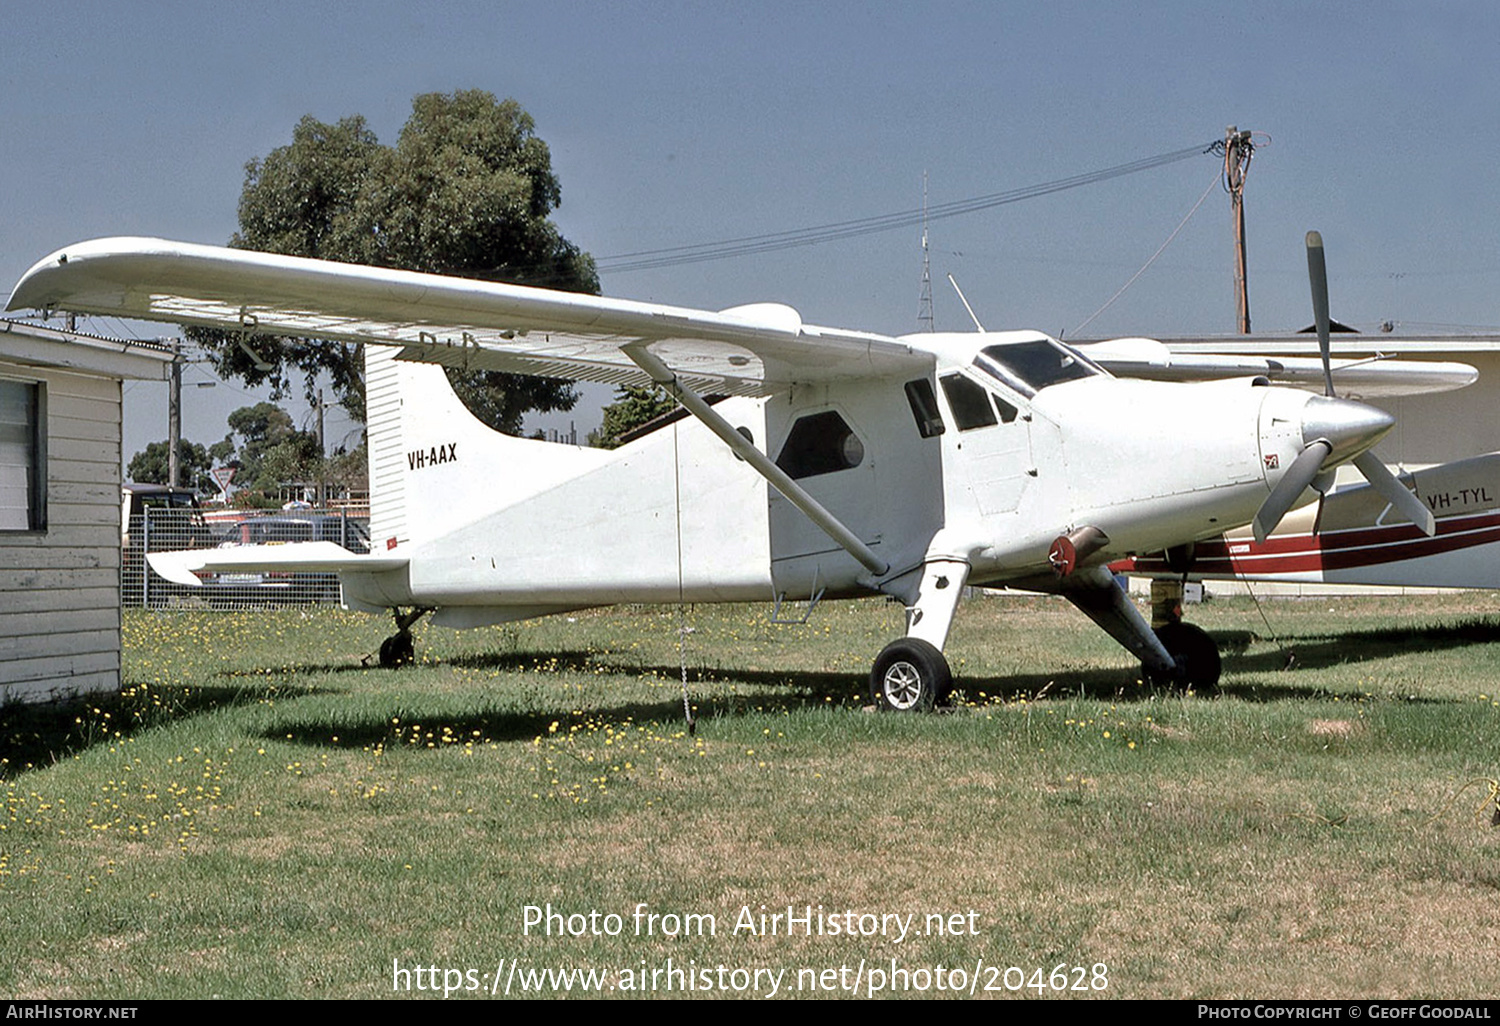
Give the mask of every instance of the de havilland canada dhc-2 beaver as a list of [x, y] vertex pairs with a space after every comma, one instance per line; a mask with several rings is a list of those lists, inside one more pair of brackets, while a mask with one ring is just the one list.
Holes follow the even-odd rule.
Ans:
[[[152, 555], [158, 573], [188, 585], [195, 573], [259, 567], [339, 573], [347, 607], [395, 614], [397, 631], [382, 647], [383, 664], [411, 658], [411, 625], [424, 613], [445, 626], [470, 627], [624, 602], [806, 601], [883, 594], [905, 605], [907, 631], [877, 655], [870, 679], [876, 704], [896, 710], [932, 708], [952, 687], [943, 647], [965, 585], [1002, 586], [1065, 596], [1131, 652], [1153, 680], [1205, 686], [1207, 634], [1175, 631], [1159, 639], [1108, 571], [1110, 562], [1212, 537], [1253, 521], [1267, 530], [1339, 465], [1352, 461], [1404, 517], [1430, 533], [1432, 516], [1371, 452], [1394, 418], [1370, 405], [1273, 383], [1327, 380], [1328, 359], [1294, 362], [1172, 355], [1166, 382], [1160, 348], [1144, 339], [1075, 348], [1036, 331], [883, 335], [809, 325], [789, 306], [767, 303], [711, 311], [152, 239], [108, 238], [65, 247], [40, 261], [17, 283], [7, 308], [79, 312], [361, 344], [365, 355], [372, 554], [354, 555], [328, 541]], [[661, 386], [690, 414], [611, 452], [505, 436], [476, 421], [451, 390], [444, 368], [528, 373], [615, 385]], [[1476, 377], [1464, 364], [1363, 363], [1353, 372], [1409, 392], [1459, 387]]]

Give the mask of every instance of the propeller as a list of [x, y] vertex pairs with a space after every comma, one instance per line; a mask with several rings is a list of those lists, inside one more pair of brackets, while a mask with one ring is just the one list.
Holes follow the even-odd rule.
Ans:
[[1435, 518], [1430, 509], [1410, 490], [1401, 484], [1372, 450], [1367, 450], [1352, 461], [1373, 488], [1381, 494], [1403, 518], [1411, 522], [1430, 537], [1436, 534]]
[[1400, 515], [1430, 536], [1435, 535], [1435, 519], [1429, 509], [1386, 468], [1371, 446], [1395, 423], [1393, 418], [1371, 407], [1336, 398], [1331, 371], [1328, 286], [1323, 242], [1319, 231], [1308, 231], [1305, 242], [1314, 317], [1325, 381], [1325, 399], [1310, 399], [1303, 418], [1304, 447], [1258, 510], [1251, 527], [1257, 542], [1264, 542], [1306, 488], [1313, 487], [1323, 493], [1332, 482], [1332, 467], [1324, 464], [1351, 459], [1369, 483]]
[[1322, 463], [1332, 451], [1332, 446], [1325, 440], [1316, 440], [1306, 446], [1289, 467], [1256, 513], [1252, 526], [1252, 531], [1257, 542], [1263, 543], [1303, 492], [1322, 471]]
[[1323, 242], [1320, 233], [1316, 230], [1307, 232], [1305, 242], [1315, 324], [1325, 381], [1325, 396], [1332, 398], [1335, 394], [1331, 371], [1330, 348], [1330, 319], [1326, 265]]

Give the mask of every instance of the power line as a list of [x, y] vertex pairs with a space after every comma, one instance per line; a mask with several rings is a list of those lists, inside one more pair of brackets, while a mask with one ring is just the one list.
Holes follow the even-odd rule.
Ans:
[[[620, 273], [710, 261], [818, 244], [919, 225], [925, 220], [923, 209], [909, 210], [809, 227], [703, 243], [634, 252], [596, 259], [600, 272]], [[1205, 146], [1195, 146], [1044, 183], [931, 206], [925, 212], [926, 222], [957, 217], [1165, 166], [1211, 152], [1223, 142], [1218, 140]]]
[[1218, 182], [1217, 178], [1212, 181], [1189, 211], [1150, 258], [1105, 303], [1073, 330], [1071, 337], [1076, 337], [1083, 329], [1100, 315], [1133, 285], [1167, 248], [1201, 206]]

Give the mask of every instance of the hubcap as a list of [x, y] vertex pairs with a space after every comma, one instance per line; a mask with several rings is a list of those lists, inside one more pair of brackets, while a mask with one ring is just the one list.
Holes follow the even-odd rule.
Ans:
[[916, 707], [920, 699], [922, 689], [921, 674], [912, 663], [904, 661], [899, 661], [892, 664], [886, 671], [883, 678], [883, 688], [886, 699], [894, 709], [907, 710]]

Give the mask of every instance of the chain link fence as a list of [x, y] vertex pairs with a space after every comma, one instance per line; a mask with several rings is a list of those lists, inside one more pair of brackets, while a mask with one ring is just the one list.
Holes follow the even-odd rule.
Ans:
[[226, 609], [295, 604], [340, 603], [340, 588], [337, 574], [247, 570], [230, 573], [200, 573], [201, 587], [190, 587], [165, 580], [149, 567], [145, 553], [231, 546], [271, 546], [292, 542], [331, 541], [359, 555], [369, 551], [368, 516], [345, 511], [248, 511], [232, 518], [207, 520], [197, 508], [149, 507], [131, 515], [122, 539], [121, 594], [124, 606], [154, 608], [185, 606]]

